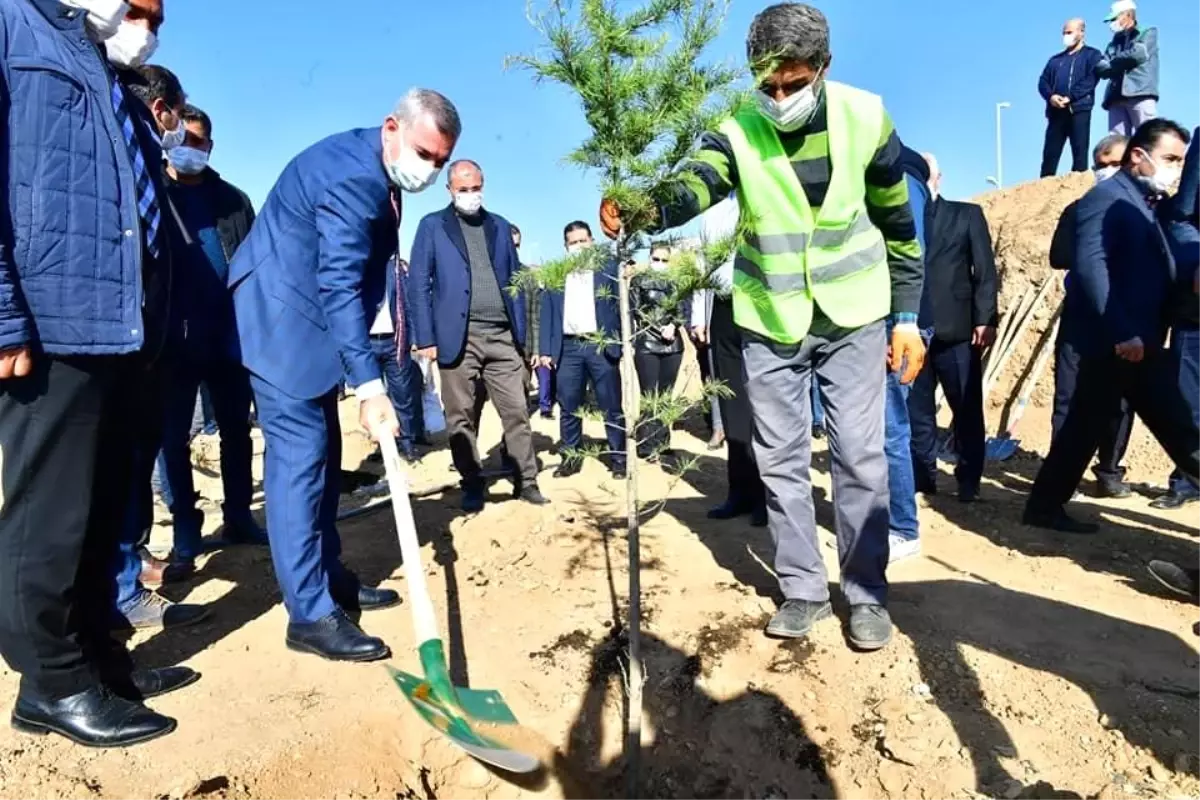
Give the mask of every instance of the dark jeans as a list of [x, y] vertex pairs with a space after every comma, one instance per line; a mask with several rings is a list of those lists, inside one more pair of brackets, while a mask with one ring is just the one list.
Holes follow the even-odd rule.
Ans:
[[476, 440], [482, 404], [478, 402], [477, 391], [482, 384], [496, 409], [502, 424], [505, 449], [515, 464], [520, 483], [531, 486], [537, 482], [537, 466], [524, 387], [525, 361], [513, 341], [511, 330], [506, 326], [494, 326], [471, 323], [462, 355], [455, 366], [441, 369], [442, 393], [452, 459], [464, 485], [480, 481], [481, 466]]
[[[1125, 469], [1121, 464], [1129, 443], [1133, 422], [1133, 415], [1126, 400], [1121, 399], [1113, 417], [1103, 422], [1098, 432], [1098, 461], [1093, 471], [1101, 482], [1118, 482], [1124, 479]], [[1076, 348], [1060, 334], [1055, 344], [1055, 384], [1051, 442], [1057, 438], [1067, 417], [1077, 387], [1080, 357]]]
[[752, 448], [753, 436], [753, 417], [746, 391], [742, 352], [742, 332], [733, 321], [732, 302], [728, 297], [715, 297], [713, 303], [710, 330], [713, 352], [714, 376], [730, 390], [730, 396], [719, 398], [720, 410], [728, 447], [727, 476], [729, 501], [760, 507], [766, 504], [765, 488], [760, 475]]
[[397, 439], [397, 445], [401, 453], [412, 453], [415, 445], [415, 440], [425, 436], [423, 398], [423, 378], [419, 367], [411, 357], [397, 358], [395, 339], [391, 335], [371, 337], [372, 347], [382, 371], [387, 393], [396, 413], [400, 429], [400, 435]]
[[621, 406], [622, 400], [619, 363], [609, 359], [599, 347], [579, 337], [564, 336], [561, 362], [557, 365], [560, 412], [560, 435], [562, 448], [568, 450], [581, 448], [583, 443], [582, 419], [576, 415], [583, 404], [586, 387], [590, 383], [593, 388], [597, 404], [604, 415], [610, 462], [614, 466], [624, 465], [626, 441], [625, 423]]
[[249, 528], [254, 526], [250, 511], [253, 490], [250, 409], [252, 396], [248, 371], [240, 364], [226, 359], [200, 359], [182, 357], [175, 359], [165, 396], [162, 456], [165, 471], [164, 492], [174, 522], [174, 555], [181, 560], [193, 559], [202, 553], [202, 515], [197, 509], [190, 449], [193, 410], [200, 385], [207, 385], [213, 413], [220, 435], [220, 465], [224, 494], [223, 513], [225, 525], [232, 528]]
[[1196, 422], [1179, 386], [1179, 379], [1165, 350], [1147, 348], [1143, 361], [1133, 364], [1115, 356], [1085, 357], [1080, 359], [1076, 388], [1066, 419], [1038, 473], [1027, 501], [1027, 509], [1033, 513], [1054, 514], [1069, 501], [1094, 453], [1104, 425], [1118, 413], [1120, 401], [1123, 396], [1184, 475], [1195, 477], [1200, 470], [1197, 460], [1200, 437]]
[[1069, 140], [1071, 144], [1072, 158], [1072, 172], [1082, 172], [1088, 170], [1091, 110], [1072, 114], [1069, 110], [1053, 110], [1048, 117], [1044, 143], [1041, 177], [1055, 176], [1065, 143]]
[[544, 415], [551, 415], [556, 399], [556, 389], [557, 375], [556, 370], [551, 367], [538, 366], [535, 370], [537, 376], [538, 390], [538, 404], [540, 413]]
[[113, 559], [124, 524], [132, 491], [134, 451], [142, 438], [146, 420], [159, 419], [146, 386], [148, 375], [138, 356], [65, 358], [37, 354], [31, 376], [0, 382], [0, 451], [4, 454], [1, 484], [4, 500], [0, 508], [0, 653], [21, 678], [22, 688], [51, 697], [66, 697], [95, 685], [98, 673], [117, 673], [132, 668], [127, 652], [112, 640]]
[[916, 503], [915, 484], [911, 451], [911, 431], [908, 408], [910, 386], [901, 383], [898, 374], [889, 370], [886, 377], [885, 396], [885, 454], [888, 464], [889, 510], [889, 534], [908, 540], [916, 540], [919, 535], [919, 521]]
[[[1192, 414], [1193, 422], [1200, 426], [1200, 330], [1193, 328], [1183, 328], [1175, 327], [1171, 335], [1171, 354], [1178, 378], [1180, 388]], [[1190, 497], [1200, 495], [1200, 487], [1177, 470], [1171, 474], [1169, 483], [1172, 493]]]
[[985, 455], [985, 429], [982, 393], [982, 373], [980, 352], [968, 342], [949, 344], [934, 339], [930, 342], [924, 366], [913, 384], [908, 399], [915, 490], [925, 493], [936, 492], [938, 438], [936, 416], [936, 386], [941, 384], [953, 415], [953, 430], [958, 451], [958, 458], [955, 474], [960, 491], [977, 491], [982, 477]]
[[824, 430], [825, 424], [825, 416], [819, 393], [818, 385], [814, 380], [810, 394], [810, 398], [812, 410], [812, 426], [813, 430]]
[[[642, 396], [650, 394], [670, 396], [673, 392], [682, 362], [682, 353], [661, 354], [638, 352], [635, 355], [635, 366]], [[670, 443], [670, 428], [660, 420], [652, 416], [646, 416], [638, 423], [636, 435], [639, 451], [649, 453], [669, 448]]]
[[[145, 418], [139, 421], [132, 462], [131, 484], [117, 548], [110, 561], [115, 583], [111, 610], [122, 612], [147, 592], [140, 580], [142, 566], [141, 551], [147, 544], [153, 519], [153, 476], [156, 458], [163, 446], [166, 400], [173, 373], [164, 366], [146, 373], [142, 380], [142, 400]], [[190, 457], [187, 462], [190, 477]]]

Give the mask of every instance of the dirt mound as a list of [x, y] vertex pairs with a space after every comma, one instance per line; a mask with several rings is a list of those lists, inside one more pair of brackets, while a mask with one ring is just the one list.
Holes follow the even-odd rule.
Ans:
[[[1044, 409], [1052, 406], [1054, 378], [1051, 335], [1057, 311], [1063, 300], [1062, 275], [1050, 267], [1049, 252], [1053, 232], [1064, 209], [1094, 186], [1094, 177], [1090, 171], [1034, 181], [974, 198], [982, 207], [990, 227], [1000, 280], [999, 306], [1002, 317], [1021, 314], [1022, 301], [1028, 304], [1044, 288], [1041, 298], [1032, 309], [1030, 321], [1017, 338], [1012, 351], [988, 395], [987, 410], [990, 434], [1005, 430], [1016, 412], [1022, 388], [1031, 389], [1029, 405]], [[1138, 480], [1160, 482], [1171, 470], [1170, 460], [1140, 424], [1135, 426], [1126, 463]], [[1049, 441], [1049, 428], [1027, 419], [1020, 423], [1018, 434], [1027, 449], [1045, 454]], [[1049, 360], [1035, 381], [1031, 379], [1037, 357], [1043, 347], [1050, 348]]]

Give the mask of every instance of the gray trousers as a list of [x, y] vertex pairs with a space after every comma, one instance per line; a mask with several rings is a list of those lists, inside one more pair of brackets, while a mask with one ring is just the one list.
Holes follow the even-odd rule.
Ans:
[[818, 312], [808, 335], [800, 345], [785, 346], [757, 338], [744, 338], [743, 350], [746, 385], [754, 421], [754, 451], [767, 494], [769, 527], [776, 546], [775, 569], [784, 598], [823, 601], [829, 598], [828, 581], [818, 539], [810, 476], [811, 452], [811, 382], [815, 374], [823, 408], [832, 466], [834, 526], [838, 544], [842, 591], [849, 604], [886, 604], [889, 518], [888, 468], [884, 448], [886, 353], [885, 322], [881, 320], [856, 330], [839, 329]]
[[535, 485], [538, 473], [524, 386], [526, 371], [525, 359], [516, 348], [510, 328], [470, 322], [463, 355], [454, 367], [440, 369], [441, 388], [452, 460], [465, 486], [480, 481], [481, 466], [477, 445], [477, 435], [482, 407], [477, 394], [482, 386], [495, 406], [503, 426], [503, 442], [516, 466], [522, 486]]
[[1130, 138], [1143, 122], [1157, 117], [1157, 101], [1151, 97], [1139, 100], [1121, 100], [1114, 103], [1108, 110], [1108, 118], [1110, 133], [1116, 133]]

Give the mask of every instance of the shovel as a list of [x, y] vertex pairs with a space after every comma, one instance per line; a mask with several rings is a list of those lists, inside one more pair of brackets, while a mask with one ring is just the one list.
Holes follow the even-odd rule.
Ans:
[[423, 678], [390, 668], [391, 676], [421, 717], [458, 746], [477, 759], [508, 772], [523, 773], [537, 771], [541, 761], [536, 757], [509, 747], [499, 741], [508, 727], [516, 737], [520, 730], [516, 719], [498, 691], [456, 687], [452, 684], [420, 558], [420, 548], [410, 503], [408, 483], [394, 439], [384, 435], [381, 444], [404, 567]]

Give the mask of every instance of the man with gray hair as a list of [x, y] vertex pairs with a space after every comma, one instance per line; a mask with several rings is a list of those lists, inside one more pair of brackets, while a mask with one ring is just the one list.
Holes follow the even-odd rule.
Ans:
[[484, 176], [478, 164], [465, 158], [450, 165], [447, 186], [451, 202], [447, 207], [424, 217], [418, 225], [412, 248], [409, 272], [415, 344], [420, 354], [439, 364], [451, 454], [462, 483], [464, 512], [480, 512], [485, 502], [485, 485], [476, 441], [482, 406], [479, 395], [481, 385], [495, 405], [503, 427], [503, 440], [513, 468], [514, 496], [537, 506], [547, 502], [537, 486], [538, 473], [525, 392], [527, 319], [525, 301], [506, 290], [521, 267], [508, 221], [483, 207]]
[[925, 350], [917, 323], [924, 268], [900, 155], [902, 146], [880, 97], [828, 79], [831, 60], [828, 21], [818, 9], [800, 2], [770, 5], [753, 20], [747, 39], [747, 57], [757, 81], [756, 103], [747, 104], [701, 139], [697, 156], [685, 163], [660, 201], [656, 220], [625, 220], [611, 197], [601, 203], [601, 222], [610, 238], [626, 223], [656, 231], [679, 227], [734, 192], [750, 229], [735, 257], [732, 286], [732, 320], [742, 332], [743, 370], [754, 423], [753, 447], [766, 492], [768, 524], [776, 544], [775, 569], [786, 601], [767, 626], [767, 635], [800, 639], [831, 612], [828, 583], [817, 532], [811, 485], [811, 384], [815, 379], [827, 414], [842, 589], [850, 607], [846, 638], [860, 650], [878, 650], [893, 638], [887, 600], [889, 491], [884, 429], [885, 375], [888, 366], [909, 384], [921, 370]]
[[[341, 462], [341, 435], [337, 407], [339, 383], [344, 375], [360, 404], [360, 423], [375, 441], [399, 434], [395, 411], [387, 394], [368, 329], [385, 294], [386, 273], [395, 263], [403, 192], [419, 192], [431, 185], [451, 154], [462, 129], [458, 114], [448, 99], [429, 89], [412, 89], [380, 126], [335, 134], [306, 149], [285, 167], [247, 237], [229, 265], [228, 286], [232, 290], [241, 360], [250, 372], [260, 425], [266, 440], [265, 493], [271, 553], [289, 617], [286, 646], [334, 660], [365, 661], [388, 657], [390, 651], [381, 640], [366, 635], [345, 613], [389, 606], [400, 601], [395, 591], [364, 587], [341, 562], [336, 520]], [[397, 302], [396, 357], [407, 351], [403, 305]]]

